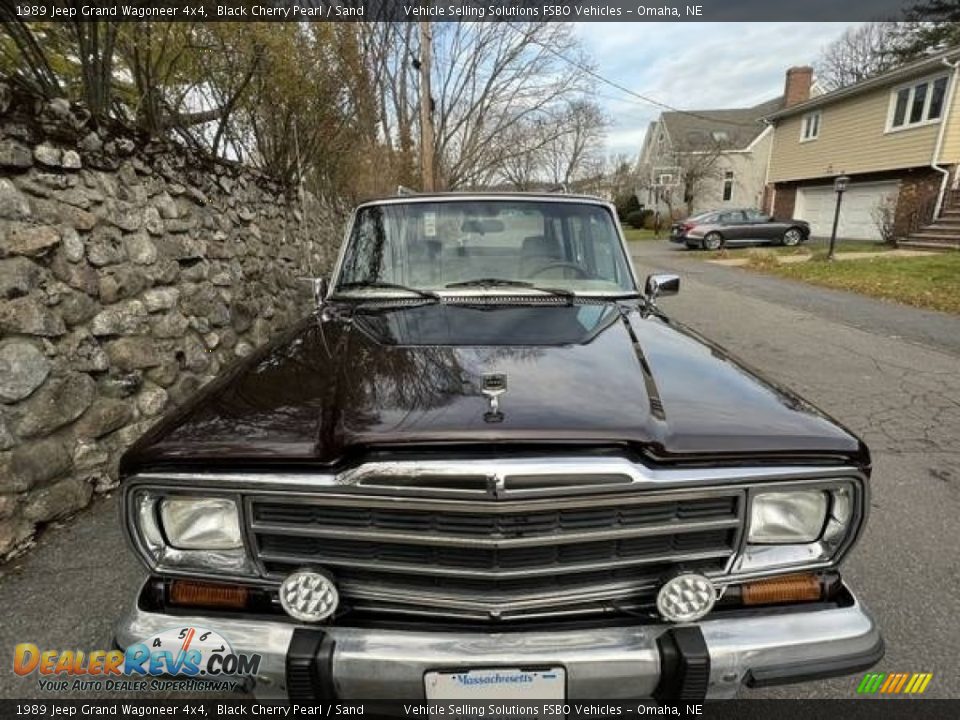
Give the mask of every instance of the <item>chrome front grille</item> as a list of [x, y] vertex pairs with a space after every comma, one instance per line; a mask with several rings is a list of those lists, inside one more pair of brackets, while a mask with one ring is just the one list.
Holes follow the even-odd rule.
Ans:
[[688, 492], [634, 492], [513, 499], [488, 496], [461, 499], [345, 493], [252, 495], [245, 498], [249, 536], [262, 570], [276, 580], [298, 568], [321, 565], [335, 573], [344, 600], [366, 610], [454, 616], [509, 618], [607, 610], [621, 603], [648, 605], [661, 578], [681, 568], [716, 574], [725, 571], [736, 549], [743, 521], [744, 491], [735, 488]]

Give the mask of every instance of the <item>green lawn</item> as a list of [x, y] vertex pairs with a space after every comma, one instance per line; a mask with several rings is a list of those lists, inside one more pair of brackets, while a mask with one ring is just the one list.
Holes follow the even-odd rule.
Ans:
[[[652, 230], [644, 229], [640, 229], [625, 227], [624, 230], [626, 239], [629, 241], [643, 241], [656, 239]], [[662, 231], [660, 239], [663, 240], [668, 240], [668, 231]]]
[[816, 259], [791, 265], [751, 264], [752, 268], [763, 272], [824, 286], [857, 292], [918, 307], [960, 314], [960, 252], [949, 252], [930, 256], [891, 258], [882, 257], [858, 260], [842, 260], [831, 262]]

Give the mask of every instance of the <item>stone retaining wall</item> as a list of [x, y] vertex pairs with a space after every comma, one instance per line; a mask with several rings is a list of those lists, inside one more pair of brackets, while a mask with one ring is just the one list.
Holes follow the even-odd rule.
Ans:
[[248, 168], [202, 158], [179, 147], [93, 130], [83, 109], [62, 100], [43, 102], [20, 96], [0, 84], [0, 559], [26, 547], [38, 526], [83, 508], [94, 494], [115, 487], [118, 456], [164, 412], [184, 401], [228, 364], [245, 355], [309, 310], [309, 286], [300, 279], [329, 265], [337, 222], [311, 202], [305, 221], [301, 206], [278, 184]]

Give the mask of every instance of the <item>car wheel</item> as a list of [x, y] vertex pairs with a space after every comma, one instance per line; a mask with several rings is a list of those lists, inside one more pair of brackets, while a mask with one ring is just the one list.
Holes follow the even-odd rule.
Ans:
[[784, 234], [782, 240], [783, 245], [788, 246], [796, 246], [802, 241], [803, 237], [802, 231], [795, 227], [788, 229]]
[[710, 232], [703, 238], [702, 245], [705, 250], [719, 250], [723, 244], [723, 237], [717, 232]]

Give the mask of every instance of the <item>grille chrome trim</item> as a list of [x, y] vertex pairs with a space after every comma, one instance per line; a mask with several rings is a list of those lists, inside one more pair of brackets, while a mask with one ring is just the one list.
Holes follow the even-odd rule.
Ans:
[[495, 616], [505, 619], [515, 616], [525, 619], [541, 616], [573, 615], [614, 609], [611, 604], [639, 607], [644, 603], [631, 602], [628, 597], [642, 592], [651, 591], [657, 586], [653, 581], [632, 583], [618, 583], [565, 593], [544, 593], [510, 597], [500, 596], [484, 601], [441, 595], [422, 595], [425, 602], [422, 607], [396, 602], [395, 591], [387, 587], [343, 583], [341, 587], [354, 598], [353, 608], [375, 613], [387, 609], [391, 612], [410, 615], [471, 618]]
[[[510, 579], [552, 576], [559, 573], [572, 574], [654, 564], [691, 562], [733, 556], [733, 547], [716, 550], [690, 553], [677, 553], [625, 560], [581, 563], [522, 570], [479, 570], [468, 568], [426, 567], [420, 565], [415, 569], [422, 575], [475, 579]], [[260, 552], [259, 557], [261, 561], [287, 564], [293, 566], [308, 566], [313, 565], [356, 568], [367, 570], [402, 573], [409, 573], [414, 569], [411, 564], [384, 562], [367, 562], [342, 558], [324, 558], [306, 559], [302, 556]]]
[[660, 524], [619, 530], [573, 532], [559, 533], [552, 535], [540, 535], [522, 538], [472, 538], [435, 534], [420, 534], [327, 528], [319, 529], [277, 524], [250, 522], [250, 529], [255, 533], [272, 533], [305, 537], [345, 539], [360, 541], [381, 541], [395, 543], [426, 545], [441, 544], [462, 547], [497, 548], [516, 548], [571, 544], [584, 542], [675, 534], [683, 534], [702, 531], [736, 528], [740, 525], [740, 519], [734, 519], [683, 523]]
[[[609, 611], [611, 601], [644, 602], [668, 568], [708, 565], [714, 573], [723, 573], [734, 560], [745, 520], [746, 490], [741, 486], [691, 490], [522, 498], [480, 496], [470, 500], [464, 498], [367, 495], [338, 492], [316, 494], [260, 493], [245, 496], [244, 515], [251, 546], [264, 576], [278, 582], [290, 569], [314, 565], [329, 568], [336, 576], [344, 601], [364, 610], [404, 614], [509, 619], [541, 614], [572, 614]], [[501, 584], [531, 580], [518, 589]], [[477, 581], [490, 582], [492, 586], [478, 591]]]
[[[408, 498], [359, 497], [328, 494], [321, 496], [285, 498], [279, 503], [275, 496], [251, 495], [246, 497], [245, 512], [248, 527], [253, 534], [271, 534], [429, 545], [442, 544], [463, 547], [490, 548], [517, 548], [701, 532], [739, 527], [743, 521], [744, 491], [719, 489], [709, 493], [652, 493], [613, 498], [609, 496], [513, 501], [412, 500]], [[290, 505], [295, 500], [297, 510], [309, 509], [342, 508], [369, 511], [404, 512], [430, 519], [429, 513], [440, 513], [467, 518], [488, 517], [496, 527], [483, 536], [461, 532], [449, 527], [445, 532], [436, 527], [437, 521], [426, 523], [434, 526], [432, 531], [405, 532], [394, 529], [366, 529], [352, 525], [336, 526], [336, 520], [305, 518], [298, 523], [264, 520], [258, 517], [256, 509]], [[601, 530], [563, 529], [563, 513], [592, 510], [616, 513], [612, 529], [608, 521]], [[661, 515], [669, 515], [668, 522], [629, 516], [630, 512], [659, 507]], [[729, 512], [723, 506], [703, 507], [695, 503], [726, 501], [732, 506]], [[536, 532], [537, 522], [552, 522], [555, 528]], [[583, 524], [583, 519], [567, 518], [570, 525]], [[712, 517], [700, 519], [695, 514], [708, 511]], [[513, 535], [523, 534], [527, 537], [507, 536], [505, 530]], [[505, 522], [511, 518], [521, 522]]]

